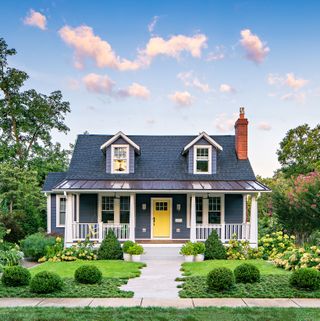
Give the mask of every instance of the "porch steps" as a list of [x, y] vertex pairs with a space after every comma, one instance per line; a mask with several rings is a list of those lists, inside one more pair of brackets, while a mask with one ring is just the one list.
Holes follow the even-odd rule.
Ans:
[[144, 262], [145, 261], [155, 261], [159, 260], [160, 261], [165, 260], [182, 261], [182, 257], [179, 253], [182, 244], [155, 244], [145, 245], [144, 243], [145, 252], [142, 256], [141, 260]]

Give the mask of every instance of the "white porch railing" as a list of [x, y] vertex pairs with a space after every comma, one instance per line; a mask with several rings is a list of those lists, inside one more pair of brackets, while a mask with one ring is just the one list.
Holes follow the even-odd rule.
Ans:
[[117, 238], [121, 241], [129, 239], [130, 235], [130, 231], [129, 224], [116, 224], [94, 223], [78, 223], [74, 222], [72, 225], [72, 237], [73, 241], [84, 240], [87, 236], [91, 240], [100, 242], [104, 239], [105, 235], [109, 229], [113, 230]]
[[205, 241], [214, 229], [216, 231], [219, 237], [223, 242], [226, 241], [230, 240], [232, 238], [233, 234], [237, 234], [237, 239], [242, 240], [249, 240], [250, 238], [250, 224], [246, 223], [242, 223], [244, 224], [206, 224], [208, 225], [202, 224], [197, 224], [196, 227], [196, 239], [199, 241]]

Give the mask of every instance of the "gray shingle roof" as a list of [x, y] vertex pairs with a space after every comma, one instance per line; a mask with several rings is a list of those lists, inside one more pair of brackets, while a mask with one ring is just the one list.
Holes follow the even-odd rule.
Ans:
[[44, 192], [49, 191], [50, 191], [59, 183], [64, 180], [66, 176], [66, 172], [51, 172], [50, 174], [49, 172], [46, 178], [42, 189]]
[[197, 136], [152, 136], [128, 135], [128, 137], [141, 147], [141, 155], [136, 155], [135, 162], [135, 172], [123, 175], [106, 173], [105, 166], [105, 154], [100, 150], [100, 146], [112, 137], [112, 135], [79, 135], [75, 146], [73, 155], [69, 169], [66, 175], [66, 179], [85, 179], [140, 180], [208, 180], [255, 180], [255, 176], [251, 166], [249, 160], [238, 160], [235, 151], [235, 139], [234, 135], [223, 135], [211, 136], [215, 141], [223, 147], [223, 151], [218, 153], [217, 164], [217, 173], [210, 175], [199, 175], [189, 174], [187, 169], [188, 157], [181, 155], [183, 148]]

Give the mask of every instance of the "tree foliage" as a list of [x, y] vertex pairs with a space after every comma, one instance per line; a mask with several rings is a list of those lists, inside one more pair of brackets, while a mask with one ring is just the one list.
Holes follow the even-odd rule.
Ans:
[[300, 174], [306, 174], [316, 170], [320, 170], [320, 125], [318, 125], [314, 128], [310, 128], [307, 124], [305, 124], [289, 130], [284, 138], [280, 143], [280, 147], [277, 152], [278, 159], [282, 167], [281, 169], [288, 178], [292, 175], [296, 176]]

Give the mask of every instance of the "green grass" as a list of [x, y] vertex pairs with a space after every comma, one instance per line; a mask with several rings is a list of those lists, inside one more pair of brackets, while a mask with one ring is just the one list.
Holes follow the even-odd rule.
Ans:
[[49, 271], [54, 272], [58, 274], [63, 278], [73, 278], [75, 270], [82, 265], [94, 265], [100, 269], [102, 273], [104, 278], [115, 278], [126, 279], [131, 278], [138, 277], [141, 273], [140, 269], [145, 265], [142, 263], [131, 262], [127, 262], [119, 260], [105, 260], [89, 261], [78, 260], [70, 262], [46, 262], [30, 269], [32, 276], [39, 272], [44, 271]]
[[275, 267], [272, 263], [262, 260], [248, 260], [244, 261], [240, 260], [208, 260], [208, 261], [188, 263], [183, 263], [182, 268], [185, 276], [206, 276], [213, 268], [222, 267], [227, 267], [234, 270], [234, 268], [243, 263], [251, 263], [258, 267], [260, 271], [261, 275], [270, 275], [268, 274], [277, 275], [285, 275], [291, 273], [283, 269]]
[[85, 297], [94, 297], [96, 298], [101, 297], [105, 298], [120, 297], [132, 297], [134, 292], [128, 291], [123, 291], [119, 289], [119, 286], [126, 283], [126, 280], [116, 279], [108, 279], [104, 278], [100, 284], [88, 285], [90, 284], [80, 284], [71, 279], [65, 278], [64, 283], [63, 290], [48, 294], [36, 294], [29, 291], [29, 286], [12, 287], [5, 287], [0, 282], [0, 297], [43, 297], [72, 297], [76, 298]]
[[239, 283], [227, 291], [219, 292], [214, 291], [212, 292], [208, 291], [206, 283], [206, 276], [186, 277], [184, 280], [180, 293], [180, 297], [185, 298], [203, 298], [226, 297], [256, 298], [294, 298], [292, 297], [301, 298], [320, 298], [320, 290], [314, 291], [305, 291], [296, 289], [290, 286], [289, 284], [290, 272], [285, 275], [261, 275], [261, 281], [253, 284], [243, 284]]
[[113, 321], [157, 321], [202, 321], [206, 320], [225, 321], [320, 321], [320, 316], [319, 309], [285, 308], [205, 308], [183, 309], [140, 308], [2, 308], [0, 311], [0, 320], [5, 321], [30, 321], [41, 320], [45, 321], [49, 320], [59, 321], [57, 320], [69, 321], [73, 320], [78, 321], [84, 321], [91, 320], [100, 321], [104, 320]]

